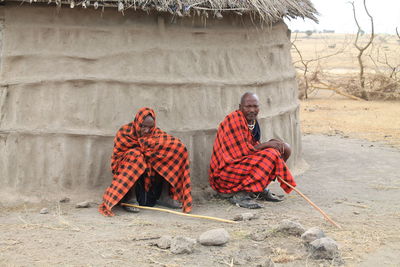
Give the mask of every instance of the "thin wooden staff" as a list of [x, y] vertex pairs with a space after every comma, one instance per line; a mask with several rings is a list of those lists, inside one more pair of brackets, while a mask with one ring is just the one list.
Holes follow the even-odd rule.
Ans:
[[178, 212], [165, 209], [152, 207], [135, 205], [136, 204], [121, 203], [122, 206], [136, 207], [136, 208], [152, 210], [161, 211], [179, 215], [184, 216], [192, 217], [197, 218], [212, 220], [229, 223], [238, 223], [238, 222], [230, 220], [213, 217], [209, 216], [197, 215], [193, 214], [189, 214]]
[[302, 197], [318, 211], [324, 216], [326, 220], [333, 224], [335, 226], [340, 229], [342, 229], [342, 227], [335, 222], [322, 210], [315, 204], [306, 196], [297, 189], [285, 181], [279, 176], [277, 176], [279, 180], [288, 186], [296, 192]]

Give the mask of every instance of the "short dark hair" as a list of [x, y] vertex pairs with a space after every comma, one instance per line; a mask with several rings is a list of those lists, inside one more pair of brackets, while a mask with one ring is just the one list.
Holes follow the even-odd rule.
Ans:
[[246, 98], [251, 95], [256, 97], [258, 100], [258, 98], [257, 94], [256, 94], [252, 92], [248, 92], [244, 93], [241, 97], [240, 102], [240, 104], [244, 104], [243, 103], [245, 99]]

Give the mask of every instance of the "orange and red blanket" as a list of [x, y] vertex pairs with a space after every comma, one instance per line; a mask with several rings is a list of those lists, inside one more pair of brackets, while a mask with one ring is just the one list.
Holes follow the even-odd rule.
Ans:
[[[292, 186], [297, 186], [286, 164], [278, 151], [272, 148], [257, 150], [253, 147], [260, 143], [254, 139], [252, 134], [248, 127], [245, 117], [241, 111], [237, 110], [228, 115], [219, 126], [216, 138], [214, 143], [209, 172], [209, 181], [212, 188], [218, 192], [223, 193], [232, 193], [241, 191], [252, 192], [262, 192], [268, 185], [272, 181], [278, 176], [282, 178]], [[280, 186], [286, 193], [290, 193], [292, 189], [282, 182]]]
[[145, 190], [148, 191], [155, 176], [155, 171], [161, 176], [171, 185], [169, 194], [174, 199], [182, 203], [183, 212], [190, 212], [192, 207], [190, 176], [188, 153], [183, 143], [178, 139], [155, 127], [152, 130], [150, 134], [143, 137], [140, 136], [140, 128], [146, 116], [151, 115], [155, 121], [155, 114], [153, 110], [149, 108], [143, 108], [138, 111], [135, 117], [134, 121], [121, 127], [115, 136], [113, 153], [111, 161], [111, 167], [113, 175], [113, 179], [111, 184], [106, 190], [103, 196], [103, 202], [99, 207], [99, 212], [106, 216], [113, 216], [114, 214], [111, 210], [124, 196], [141, 176], [145, 175], [144, 180]]

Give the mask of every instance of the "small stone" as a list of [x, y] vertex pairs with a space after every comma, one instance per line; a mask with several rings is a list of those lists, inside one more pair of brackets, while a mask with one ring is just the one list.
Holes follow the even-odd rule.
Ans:
[[338, 258], [339, 256], [339, 252], [337, 243], [335, 241], [328, 237], [322, 237], [324, 238], [317, 239], [310, 243], [310, 247], [312, 254], [313, 257], [317, 259], [331, 259]]
[[48, 214], [49, 212], [47, 208], [43, 208], [40, 210], [40, 214]]
[[244, 213], [237, 215], [232, 219], [235, 221], [244, 221], [256, 219], [258, 218], [258, 214], [254, 213], [253, 213], [248, 212]]
[[358, 215], [361, 213], [357, 211], [354, 211], [353, 214]]
[[173, 254], [181, 254], [185, 253], [188, 254], [192, 253], [194, 249], [194, 245], [196, 244], [196, 240], [191, 238], [183, 237], [180, 236], [172, 238], [170, 247]]
[[233, 256], [233, 264], [236, 265], [248, 265], [248, 262], [251, 262], [252, 258], [252, 257], [248, 255], [246, 250], [238, 250]]
[[267, 258], [263, 263], [257, 265], [257, 267], [275, 267], [275, 263], [274, 262], [271, 258]]
[[265, 229], [258, 229], [250, 233], [250, 238], [255, 241], [262, 241], [266, 239], [270, 233], [270, 232]]
[[66, 197], [63, 198], [58, 201], [61, 203], [68, 203], [70, 200], [70, 198]]
[[312, 242], [317, 239], [319, 239], [325, 237], [325, 236], [324, 232], [320, 229], [316, 227], [314, 227], [309, 229], [301, 235], [301, 237], [304, 241], [308, 243]]
[[207, 246], [218, 246], [226, 244], [229, 240], [230, 237], [228, 232], [225, 229], [221, 228], [217, 228], [219, 229], [215, 229], [207, 231], [201, 234], [198, 240], [200, 244]]
[[168, 235], [164, 235], [166, 236], [161, 236], [160, 239], [158, 239], [156, 243], [157, 247], [161, 248], [162, 249], [167, 249], [171, 247], [171, 243], [172, 237]]
[[90, 207], [90, 203], [88, 201], [84, 201], [84, 202], [77, 203], [75, 206], [75, 208], [88, 208]]
[[314, 112], [317, 111], [313, 108], [309, 108], [308, 111], [310, 112]]
[[284, 233], [290, 235], [301, 236], [305, 231], [304, 227], [299, 223], [297, 222], [295, 222], [285, 219], [286, 220], [282, 220], [280, 224], [274, 231]]

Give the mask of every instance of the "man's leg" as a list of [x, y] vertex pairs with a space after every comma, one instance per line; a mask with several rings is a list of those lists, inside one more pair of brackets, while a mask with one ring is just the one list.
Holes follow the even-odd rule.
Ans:
[[[136, 183], [125, 195], [121, 200], [120, 203], [124, 203], [138, 205], [138, 203], [136, 200], [135, 192], [136, 190]], [[122, 208], [126, 211], [130, 212], [137, 213], [139, 212], [139, 208], [126, 206], [122, 206]]]
[[182, 208], [182, 204], [180, 202], [173, 199], [169, 196], [170, 184], [164, 179], [160, 176], [162, 180], [163, 184], [162, 185], [162, 192], [158, 200], [157, 199], [157, 204], [164, 206], [169, 208], [178, 209]]

